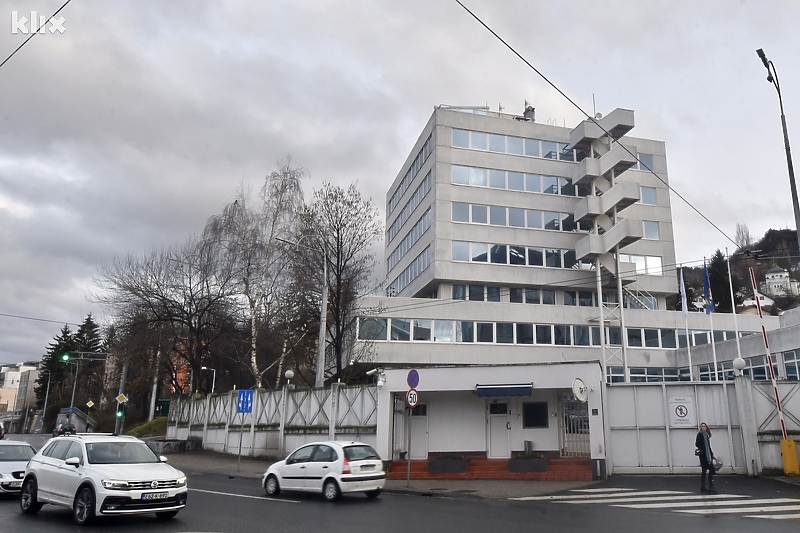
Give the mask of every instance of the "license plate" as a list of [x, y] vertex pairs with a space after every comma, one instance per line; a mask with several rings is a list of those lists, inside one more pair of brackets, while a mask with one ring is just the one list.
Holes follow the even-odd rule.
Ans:
[[22, 482], [20, 481], [14, 481], [9, 483], [9, 487], [12, 488], [20, 488], [22, 484]]
[[141, 497], [142, 500], [152, 500], [165, 499], [169, 497], [169, 492], [157, 492], [153, 493], [143, 493]]
[[375, 469], [375, 465], [362, 465], [361, 468], [362, 471], [369, 470], [373, 470]]

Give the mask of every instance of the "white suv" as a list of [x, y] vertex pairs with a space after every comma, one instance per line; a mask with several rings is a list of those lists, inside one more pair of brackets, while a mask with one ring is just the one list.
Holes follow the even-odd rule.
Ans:
[[165, 463], [166, 458], [157, 456], [143, 441], [133, 437], [96, 434], [80, 434], [50, 439], [29, 461], [25, 470], [21, 493], [20, 506], [22, 513], [36, 514], [45, 503], [53, 504], [72, 508], [74, 521], [81, 525], [88, 523], [96, 516], [147, 513], [154, 512], [158, 518], [172, 518], [186, 505], [188, 490], [184, 473]]

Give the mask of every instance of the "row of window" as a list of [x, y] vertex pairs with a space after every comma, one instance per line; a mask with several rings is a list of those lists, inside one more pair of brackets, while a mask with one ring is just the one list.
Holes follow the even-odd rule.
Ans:
[[430, 191], [432, 187], [432, 181], [431, 172], [429, 171], [424, 178], [395, 220], [387, 230], [387, 243], [392, 241], [396, 235], [400, 232], [401, 228], [410, 217], [413, 212], [420, 204], [424, 198]]
[[570, 178], [484, 168], [452, 165], [451, 170], [451, 180], [452, 184], [485, 187], [497, 189], [567, 196], [591, 196], [591, 188], [587, 185], [574, 186]]
[[[487, 322], [397, 318], [359, 317], [357, 338], [368, 341], [432, 342], [441, 343], [474, 343], [566, 345], [581, 346], [600, 346], [600, 326], [560, 324], [541, 324], [506, 322]], [[685, 330], [666, 328], [637, 328], [629, 327], [624, 330], [628, 348], [658, 348], [667, 349], [686, 348], [690, 341], [693, 347], [710, 343], [710, 331], [690, 330], [688, 338]], [[611, 346], [623, 346], [623, 329], [617, 326], [608, 326], [605, 331], [607, 344]], [[735, 331], [714, 331], [715, 341], [735, 339]], [[795, 369], [791, 375], [795, 376], [800, 360], [792, 360]], [[744, 332], [740, 335], [751, 335], [755, 332]]]
[[387, 274], [396, 265], [422, 236], [431, 226], [432, 220], [432, 215], [430, 207], [425, 212], [417, 223], [411, 229], [394, 250], [387, 259]]
[[[495, 286], [453, 284], [452, 289], [452, 300], [460, 300], [519, 303], [551, 305], [556, 305], [596, 307], [597, 303], [596, 293], [590, 291], [577, 291], [571, 290], [557, 291], [549, 289], [534, 287], [515, 287], [503, 288]], [[640, 294], [635, 296], [625, 293], [623, 304], [625, 308], [657, 310], [657, 299], [653, 296]], [[616, 293], [604, 293], [604, 304], [609, 305], [616, 304], [618, 299]], [[561, 299], [557, 304], [557, 297], [560, 293]]]
[[[476, 131], [457, 129], [453, 128], [452, 133], [452, 147], [531, 157], [550, 159], [571, 162], [579, 162], [588, 156], [581, 150], [575, 150], [569, 145], [565, 143]], [[633, 168], [639, 170], [653, 170], [653, 154], [638, 153], [638, 162]]]
[[459, 222], [534, 229], [544, 229], [569, 232], [578, 231], [590, 231], [591, 225], [587, 223], [575, 223], [573, 213], [562, 213], [510, 207], [452, 202], [452, 222]]
[[[517, 172], [497, 169], [451, 165], [451, 184], [482, 187], [505, 190], [576, 197], [585, 197], [591, 195], [591, 187], [586, 184], [575, 186], [570, 178]], [[657, 205], [657, 191], [656, 187], [640, 186], [640, 202], [645, 205]]]
[[586, 156], [582, 151], [576, 156], [575, 152], [569, 144], [536, 139], [524, 138], [483, 132], [458, 129], [453, 128], [452, 133], [452, 147], [487, 151], [532, 157], [538, 157], [573, 162], [582, 160]]
[[399, 274], [387, 287], [387, 296], [396, 296], [417, 277], [430, 265], [432, 258], [431, 246], [429, 245], [412, 261], [410, 265]]
[[[590, 223], [575, 222], [573, 214], [511, 207], [453, 202], [452, 206], [451, 221], [456, 222], [534, 229], [543, 229], [568, 232], [581, 231], [588, 232], [592, 228]], [[643, 220], [643, 238], [650, 240], [660, 240], [660, 226], [658, 221]]]
[[552, 268], [584, 269], [588, 270], [592, 269], [592, 264], [577, 262], [575, 251], [550, 248], [533, 247], [460, 241], [452, 241], [452, 261], [475, 262], [509, 265], [530, 266], [542, 266]]
[[415, 177], [421, 169], [434, 149], [433, 139], [431, 134], [427, 139], [407, 171], [397, 189], [393, 194], [388, 203], [387, 208], [387, 215], [392, 213], [392, 212], [399, 202], [406, 190], [409, 188]]

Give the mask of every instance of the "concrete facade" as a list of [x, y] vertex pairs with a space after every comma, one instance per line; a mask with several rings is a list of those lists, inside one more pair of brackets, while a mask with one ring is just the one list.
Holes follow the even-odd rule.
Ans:
[[[733, 366], [718, 353], [718, 373], [707, 367], [705, 348], [741, 336], [779, 328], [778, 317], [690, 314], [667, 310], [666, 298], [678, 291], [665, 142], [627, 136], [634, 126], [634, 112], [622, 109], [568, 128], [535, 122], [532, 107], [519, 116], [494, 113], [487, 109], [437, 106], [386, 195], [386, 295], [364, 297], [353, 362], [379, 368], [385, 384], [379, 396], [379, 420], [390, 420], [386, 428], [379, 423], [377, 445], [389, 457], [398, 458], [407, 447], [402, 440], [411, 435], [411, 457], [423, 456], [413, 436], [425, 434], [424, 453], [475, 452], [497, 457], [490, 430], [498, 404], [505, 404], [509, 442], [504, 457], [519, 453], [532, 440], [540, 450], [566, 453], [570, 430], [562, 417], [573, 408], [571, 383], [585, 365], [600, 372], [590, 388], [598, 393], [584, 405], [591, 424], [590, 448], [580, 454], [603, 463], [609, 441], [603, 390], [610, 383], [724, 379], [723, 364]], [[428, 378], [418, 395], [426, 410], [425, 431], [417, 431], [403, 406], [408, 388], [400, 377], [413, 368]], [[559, 422], [533, 436], [514, 424], [515, 412], [541, 401]], [[523, 377], [534, 384], [529, 396], [482, 398], [476, 385], [514, 383]]]

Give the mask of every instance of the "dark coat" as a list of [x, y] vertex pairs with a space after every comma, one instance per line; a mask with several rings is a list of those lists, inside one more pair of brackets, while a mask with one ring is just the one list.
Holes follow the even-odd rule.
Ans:
[[699, 455], [700, 463], [701, 465], [706, 467], [713, 466], [713, 463], [708, 461], [708, 456], [710, 456], [713, 462], [714, 455], [713, 451], [710, 445], [710, 437], [708, 440], [703, 437], [703, 432], [698, 432], [695, 443], [696, 447], [701, 450], [701, 454]]

